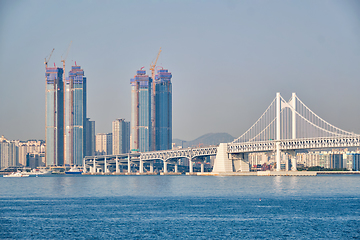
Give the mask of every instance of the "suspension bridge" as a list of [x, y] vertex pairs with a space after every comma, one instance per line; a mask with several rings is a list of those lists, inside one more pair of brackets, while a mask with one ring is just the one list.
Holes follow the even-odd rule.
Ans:
[[[176, 173], [178, 158], [187, 158], [189, 161], [189, 171], [193, 173], [192, 160], [207, 156], [216, 156], [213, 169], [214, 173], [227, 173], [237, 171], [249, 171], [249, 164], [246, 156], [250, 153], [257, 152], [275, 152], [276, 171], [281, 171], [281, 152], [287, 152], [291, 158], [292, 170], [296, 170], [296, 159], [295, 150], [358, 147], [360, 146], [360, 135], [343, 130], [327, 122], [316, 114], [309, 108], [293, 93], [291, 98], [287, 102], [278, 92], [276, 96], [265, 111], [255, 123], [243, 134], [232, 142], [228, 143], [222, 143], [218, 146], [172, 150], [156, 151], [133, 154], [88, 157], [84, 158], [84, 170], [90, 166], [91, 171], [97, 168], [96, 161], [103, 166], [105, 173], [107, 170], [107, 161], [117, 164], [122, 161], [128, 164], [135, 163], [138, 165], [140, 174], [144, 172], [144, 164], [150, 164], [150, 172], [153, 171], [153, 164], [154, 160], [161, 160], [163, 163], [163, 170], [166, 174], [168, 163], [174, 164]], [[201, 163], [201, 171], [203, 171], [203, 163]]]

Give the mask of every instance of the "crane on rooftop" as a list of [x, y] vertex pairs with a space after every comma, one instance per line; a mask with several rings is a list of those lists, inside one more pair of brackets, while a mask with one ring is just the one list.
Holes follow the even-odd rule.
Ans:
[[161, 48], [161, 46], [158, 53], [158, 54], [156, 58], [155, 62], [150, 64], [150, 69], [152, 73], [152, 78], [154, 82], [155, 74], [155, 70], [156, 64], [160, 55], [161, 51], [162, 51]]
[[155, 113], [156, 113], [155, 106], [155, 96], [156, 92], [155, 85], [155, 72], [156, 64], [160, 55], [161, 51], [162, 51], [160, 46], [160, 48], [156, 58], [155, 62], [150, 64], [150, 69], [152, 73], [152, 104], [151, 108], [152, 112], [151, 116], [152, 126], [152, 149], [153, 151], [156, 150], [155, 142], [156, 140], [156, 133], [155, 135], [156, 130]]
[[72, 40], [69, 45], [65, 54], [65, 57], [63, 58], [64, 53], [61, 57], [61, 62], [63, 62], [63, 74], [65, 77], [65, 62], [71, 47], [72, 43]]
[[[65, 62], [71, 47], [72, 43], [72, 40], [69, 45], [65, 54], [64, 59], [63, 57], [64, 53], [61, 57], [61, 61], [63, 64], [63, 85], [64, 93], [66, 88], [65, 73]], [[73, 97], [71, 93], [70, 95], [70, 104], [71, 114], [73, 111]], [[72, 153], [72, 148], [71, 146], [70, 157], [70, 162], [71, 166], [73, 164]], [[66, 103], [66, 99], [64, 96], [63, 100], [64, 112], [65, 113]], [[66, 131], [64, 131], [64, 142], [66, 142]], [[69, 132], [72, 139], [72, 127], [70, 127], [70, 131]], [[64, 124], [66, 121], [65, 116], [67, 115], [65, 114], [64, 115], [63, 120]], [[70, 126], [72, 126], [72, 122], [71, 120], [72, 118], [70, 114]], [[64, 156], [66, 156], [66, 148], [64, 148]], [[72, 84], [71, 83], [70, 88], [72, 88]], [[65, 160], [64, 163], [65, 165]]]
[[48, 63], [51, 57], [54, 50], [54, 47], [49, 55], [49, 56], [46, 60], [46, 57], [44, 62], [46, 69], [48, 65]]

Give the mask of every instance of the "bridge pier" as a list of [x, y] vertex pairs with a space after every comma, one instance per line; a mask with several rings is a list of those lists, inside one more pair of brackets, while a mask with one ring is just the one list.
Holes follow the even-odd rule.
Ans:
[[96, 173], [96, 159], [94, 156], [93, 162], [93, 166], [92, 173]]
[[281, 157], [280, 146], [280, 142], [276, 142], [276, 151], [275, 155], [276, 165], [276, 171], [281, 171]]
[[154, 163], [152, 160], [150, 163], [150, 173], [153, 173], [154, 171]]
[[176, 173], [178, 173], [178, 161], [175, 162], [174, 171]]
[[220, 144], [218, 147], [216, 156], [214, 164], [213, 171], [215, 173], [229, 173], [233, 172], [233, 166], [231, 158], [230, 160], [228, 155], [227, 148], [228, 144], [226, 143], [220, 143]]
[[294, 158], [291, 159], [291, 163], [292, 167], [291, 165], [291, 171], [297, 171], [297, 160], [295, 155]]
[[293, 171], [297, 171], [297, 162], [295, 149], [294, 151], [290, 151], [289, 154], [291, 158], [291, 169], [289, 170]]
[[107, 173], [108, 172], [107, 165], [107, 160], [105, 156], [104, 159], [104, 173]]
[[201, 173], [204, 173], [204, 162], [202, 160], [201, 165]]
[[167, 161], [164, 160], [163, 162], [164, 164], [164, 168], [163, 172], [165, 173], [169, 172], [167, 170]]
[[143, 173], [144, 171], [143, 161], [144, 160], [140, 159], [139, 170], [140, 173]]
[[193, 173], [193, 168], [192, 157], [190, 157], [189, 160], [189, 172], [192, 173]]
[[128, 154], [128, 173], [131, 173], [131, 163], [130, 154]]
[[115, 165], [116, 163], [116, 173], [120, 173], [119, 165], [118, 160], [118, 158], [117, 155], [115, 161], [116, 161]]
[[85, 158], [83, 158], [83, 173], [86, 173], [86, 169]]

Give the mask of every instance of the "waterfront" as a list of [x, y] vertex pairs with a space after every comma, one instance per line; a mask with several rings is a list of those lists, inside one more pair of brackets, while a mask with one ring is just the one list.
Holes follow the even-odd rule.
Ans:
[[360, 238], [360, 231], [358, 225], [360, 218], [360, 176], [356, 175], [347, 176], [343, 175], [308, 177], [258, 177], [254, 176], [238, 177], [191, 176], [57, 176], [21, 178], [0, 178], [0, 233], [3, 238], [19, 239], [70, 238], [86, 239], [119, 238], [196, 238], [200, 239], [257, 238], [278, 239], [287, 238], [305, 239], [312, 238]]

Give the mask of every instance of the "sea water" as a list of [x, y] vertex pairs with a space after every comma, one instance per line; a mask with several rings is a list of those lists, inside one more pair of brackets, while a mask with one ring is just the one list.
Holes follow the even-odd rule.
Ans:
[[347, 176], [339, 175], [308, 177], [283, 177], [232, 176], [227, 177], [205, 176], [52, 176], [42, 177], [14, 178], [0, 178], [0, 239], [7, 239], [179, 239], [330, 239], [360, 239], [360, 176], [356, 175]]

